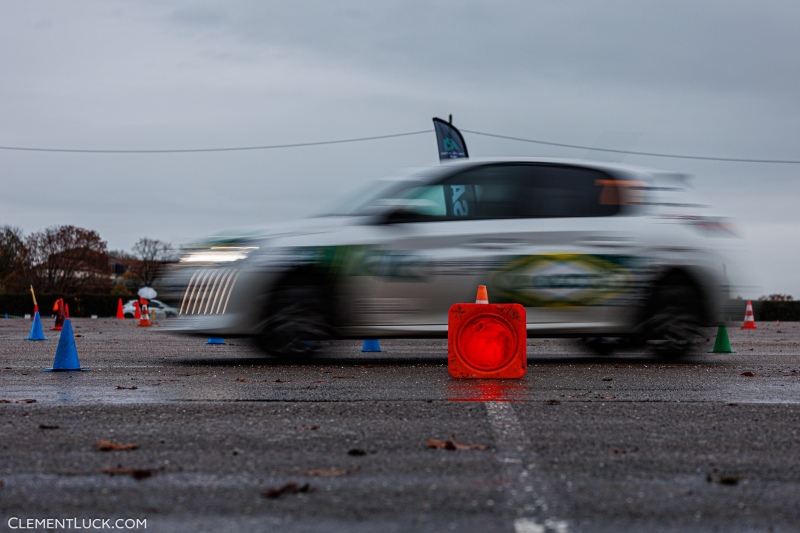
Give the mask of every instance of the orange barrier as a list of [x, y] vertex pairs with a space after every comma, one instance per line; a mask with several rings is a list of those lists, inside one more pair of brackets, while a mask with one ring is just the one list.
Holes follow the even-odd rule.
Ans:
[[525, 375], [527, 366], [527, 348], [526, 315], [525, 308], [518, 304], [489, 304], [485, 286], [480, 286], [476, 300], [483, 303], [467, 304], [455, 304], [450, 307], [448, 318], [448, 371], [453, 378], [519, 378]]

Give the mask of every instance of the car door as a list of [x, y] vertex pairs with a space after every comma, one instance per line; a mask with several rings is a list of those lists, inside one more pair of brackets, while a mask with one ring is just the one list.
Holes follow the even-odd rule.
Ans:
[[478, 284], [489, 287], [490, 302], [520, 302], [528, 308], [529, 329], [561, 331], [607, 330], [624, 321], [631, 278], [635, 241], [628, 231], [630, 224], [621, 218], [617, 190], [609, 185], [615, 178], [590, 169], [565, 166], [516, 163], [480, 165], [406, 192], [409, 198], [429, 201], [427, 210], [379, 228], [382, 245], [373, 250], [369, 316], [364, 318], [374, 325], [388, 326], [391, 331], [446, 332], [447, 312], [452, 303], [473, 301]]

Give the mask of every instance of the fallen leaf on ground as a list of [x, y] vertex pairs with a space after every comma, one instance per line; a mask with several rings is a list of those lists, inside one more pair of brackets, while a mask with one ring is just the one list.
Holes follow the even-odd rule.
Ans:
[[313, 492], [314, 488], [307, 483], [301, 485], [295, 482], [291, 482], [279, 487], [266, 489], [261, 492], [261, 497], [273, 499], [281, 497], [287, 494], [293, 494]]
[[127, 387], [121, 386], [116, 386], [116, 389], [119, 390], [136, 390], [139, 388], [136, 386]]
[[750, 377], [754, 377], [758, 375], [750, 371], [748, 371], [743, 373], [742, 372], [741, 376]]
[[102, 469], [102, 473], [113, 476], [118, 475], [129, 475], [137, 480], [145, 479], [153, 475], [153, 470], [147, 469], [124, 467], [119, 466], [117, 467], [108, 467]]
[[639, 451], [639, 447], [634, 447], [630, 449], [614, 449], [610, 450], [611, 453], [616, 454], [623, 454], [634, 453]]
[[336, 379], [353, 379], [356, 377], [354, 376], [338, 375], [334, 375], [330, 377]]
[[251, 382], [254, 381], [250, 379], [246, 379], [241, 377], [237, 377], [236, 380], [238, 382]]
[[273, 381], [277, 383], [285, 383], [292, 382], [289, 380], [285, 380], [277, 379]]
[[545, 405], [559, 405], [560, 403], [560, 401], [558, 400], [552, 399], [544, 401]]
[[51, 430], [58, 429], [61, 427], [57, 425], [39, 424], [39, 428], [45, 430]]
[[121, 444], [110, 441], [101, 440], [93, 446], [100, 451], [128, 451], [135, 450], [139, 448], [139, 444]]
[[335, 477], [347, 475], [361, 469], [357, 466], [351, 469], [316, 469], [302, 470], [293, 472], [295, 475], [321, 477]]
[[444, 449], [452, 451], [475, 450], [484, 450], [488, 449], [488, 446], [479, 444], [466, 444], [457, 442], [453, 439], [445, 441], [441, 441], [429, 438], [426, 442], [426, 444], [429, 448]]

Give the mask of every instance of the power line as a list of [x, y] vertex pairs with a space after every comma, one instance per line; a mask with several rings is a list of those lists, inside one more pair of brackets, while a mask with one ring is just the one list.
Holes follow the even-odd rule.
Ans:
[[800, 160], [748, 159], [750, 158], [727, 158], [721, 157], [689, 155], [646, 152], [601, 148], [545, 141], [515, 137], [469, 130], [461, 128], [461, 131], [473, 134], [509, 140], [552, 146], [595, 151], [603, 152], [666, 158], [715, 161], [734, 162], [757, 163], [782, 164], [800, 164]]
[[[236, 147], [181, 149], [135, 150], [123, 149], [81, 149], [47, 148], [0, 146], [0, 150], [13, 151], [75, 153], [112, 154], [150, 154], [249, 151], [304, 147], [361, 142], [425, 134], [433, 132], [433, 130], [421, 130], [411, 132], [324, 141], [271, 145]], [[649, 157], [726, 162], [775, 164], [800, 164], [800, 160], [760, 159], [754, 158], [731, 158], [710, 156], [648, 152], [602, 148], [509, 136], [466, 129], [460, 130], [471, 134], [507, 140], [566, 148]]]
[[115, 149], [74, 149], [52, 148], [12, 147], [0, 146], [0, 150], [42, 152], [79, 153], [138, 154], [179, 153], [224, 152], [235, 151], [247, 151], [290, 148], [338, 144], [359, 142], [392, 138], [429, 133], [433, 130], [422, 130], [418, 131], [366, 137], [323, 141], [275, 145], [239, 147], [213, 148], [179, 149], [141, 150]]

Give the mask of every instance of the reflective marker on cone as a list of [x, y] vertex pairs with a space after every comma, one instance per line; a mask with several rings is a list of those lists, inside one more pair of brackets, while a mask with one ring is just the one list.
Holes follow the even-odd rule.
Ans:
[[448, 324], [448, 370], [453, 378], [519, 378], [525, 375], [527, 364], [526, 313], [524, 307], [518, 304], [489, 304], [485, 286], [480, 286], [476, 300], [484, 303], [468, 304], [455, 304], [449, 309]]
[[748, 300], [746, 310], [743, 327], [742, 325], [741, 330], [753, 329], [757, 329], [754, 319], [753, 307], [750, 300]]

